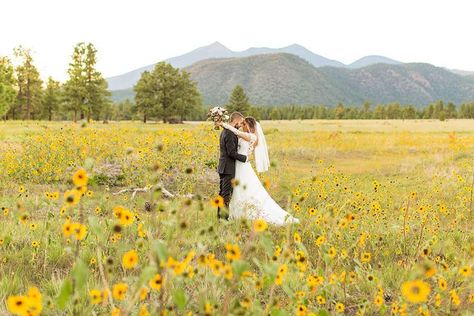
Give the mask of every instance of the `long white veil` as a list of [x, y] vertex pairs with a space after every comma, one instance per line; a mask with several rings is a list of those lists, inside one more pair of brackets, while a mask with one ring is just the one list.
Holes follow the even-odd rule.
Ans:
[[258, 143], [254, 151], [256, 168], [259, 173], [267, 171], [269, 168], [270, 164], [267, 145], [264, 133], [262, 128], [259, 122], [257, 122], [256, 125], [256, 130], [258, 139]]

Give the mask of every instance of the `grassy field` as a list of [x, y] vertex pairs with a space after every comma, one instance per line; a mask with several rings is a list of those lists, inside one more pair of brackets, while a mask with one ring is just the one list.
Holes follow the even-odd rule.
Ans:
[[[303, 223], [286, 227], [268, 227], [263, 223], [217, 221], [215, 205], [218, 201], [217, 150], [219, 132], [212, 129], [209, 123], [188, 123], [180, 125], [144, 124], [136, 122], [76, 124], [68, 122], [0, 122], [0, 314], [37, 315], [293, 315], [431, 315], [474, 315], [474, 236], [472, 225], [474, 217], [473, 193], [474, 175], [474, 122], [469, 120], [443, 121], [275, 121], [262, 123], [269, 143], [272, 169], [259, 176], [274, 198]], [[175, 197], [166, 197], [163, 192], [171, 192]]]

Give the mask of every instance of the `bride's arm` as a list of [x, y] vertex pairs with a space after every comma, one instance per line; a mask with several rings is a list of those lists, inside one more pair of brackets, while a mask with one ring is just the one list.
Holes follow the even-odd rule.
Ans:
[[243, 139], [250, 142], [251, 140], [251, 134], [249, 133], [244, 132], [240, 131], [232, 126], [226, 123], [223, 123], [222, 126], [227, 129], [233, 132], [234, 134]]

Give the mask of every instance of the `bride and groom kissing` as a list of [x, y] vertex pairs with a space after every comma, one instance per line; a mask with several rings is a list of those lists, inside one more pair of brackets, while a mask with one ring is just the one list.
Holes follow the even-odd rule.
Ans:
[[220, 136], [220, 156], [218, 170], [220, 181], [220, 190], [219, 194], [224, 200], [225, 206], [228, 210], [228, 215], [223, 213], [222, 208], [218, 207], [218, 217], [226, 219], [237, 219], [242, 218], [251, 220], [262, 219], [272, 225], [281, 225], [300, 222], [284, 210], [273, 200], [262, 184], [250, 163], [250, 159], [253, 154], [257, 172], [261, 173], [267, 171], [270, 165], [266, 140], [261, 125], [252, 117], [244, 117], [240, 112], [235, 112], [230, 115], [229, 124], [220, 122], [216, 123], [224, 128]]

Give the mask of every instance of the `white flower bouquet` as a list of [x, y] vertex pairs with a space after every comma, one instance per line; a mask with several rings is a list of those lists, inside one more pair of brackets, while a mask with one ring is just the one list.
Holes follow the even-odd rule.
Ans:
[[208, 121], [213, 121], [215, 125], [214, 127], [216, 130], [219, 129], [219, 125], [216, 123], [227, 122], [229, 119], [228, 111], [225, 108], [217, 106], [212, 108], [208, 111], [207, 117], [208, 116]]

